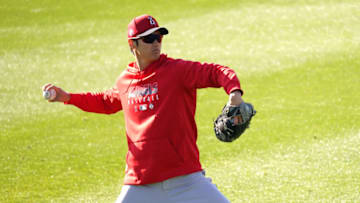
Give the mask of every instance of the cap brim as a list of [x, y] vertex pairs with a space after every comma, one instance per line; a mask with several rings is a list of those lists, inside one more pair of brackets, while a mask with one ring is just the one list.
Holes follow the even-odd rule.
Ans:
[[169, 33], [167, 29], [164, 27], [156, 27], [152, 28], [140, 34], [135, 37], [129, 38], [132, 39], [138, 39], [142, 37], [146, 36], [156, 31], [159, 31], [161, 35], [165, 35]]

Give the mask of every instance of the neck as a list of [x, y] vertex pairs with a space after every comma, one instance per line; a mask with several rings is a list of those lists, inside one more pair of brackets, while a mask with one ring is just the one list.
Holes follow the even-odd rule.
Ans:
[[151, 62], [152, 61], [148, 61], [139, 59], [139, 57], [136, 57], [136, 63], [140, 71], [143, 71]]
[[147, 60], [138, 56], [139, 55], [135, 55], [136, 63], [140, 71], [142, 71], [152, 63], [157, 60], [160, 58], [153, 60]]

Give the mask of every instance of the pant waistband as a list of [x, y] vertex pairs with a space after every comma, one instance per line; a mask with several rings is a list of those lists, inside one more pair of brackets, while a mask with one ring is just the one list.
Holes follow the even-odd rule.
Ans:
[[168, 190], [184, 185], [191, 184], [199, 180], [204, 177], [204, 172], [200, 171], [201, 172], [197, 172], [186, 175], [171, 178], [162, 182], [161, 181], [161, 185], [164, 190]]

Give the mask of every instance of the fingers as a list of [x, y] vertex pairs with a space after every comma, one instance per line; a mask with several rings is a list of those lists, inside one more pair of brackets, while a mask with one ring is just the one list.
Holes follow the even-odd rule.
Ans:
[[[43, 85], [42, 89], [44, 92], [47, 91], [55, 91], [55, 97], [51, 99], [48, 99], [48, 102], [66, 102], [70, 100], [71, 95], [65, 91], [61, 88], [54, 85], [50, 83]], [[50, 94], [52, 94], [51, 92]]]
[[43, 90], [41, 91], [46, 91], [47, 87], [51, 85], [53, 85], [49, 83], [44, 85], [43, 85], [41, 89]]
[[[52, 89], [56, 92], [54, 93], [57, 94], [56, 86], [52, 85], [54, 84], [49, 83], [47, 84], [46, 84], [42, 87], [42, 91], [44, 92], [49, 91]], [[49, 99], [46, 101], [51, 102], [55, 102], [57, 97], [56, 95], [55, 98]]]
[[48, 91], [52, 88], [55, 87], [53, 84], [49, 83], [47, 84], [42, 87], [42, 91]]

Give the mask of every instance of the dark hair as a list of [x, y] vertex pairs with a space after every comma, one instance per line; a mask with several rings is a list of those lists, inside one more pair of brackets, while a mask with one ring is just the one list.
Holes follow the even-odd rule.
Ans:
[[136, 44], [137, 47], [138, 45], [138, 39], [133, 39], [133, 40]]
[[[133, 40], [136, 44], [137, 47], [138, 45], [138, 39], [132, 39], [132, 42]], [[132, 49], [130, 48], [131, 53], [134, 54]]]

